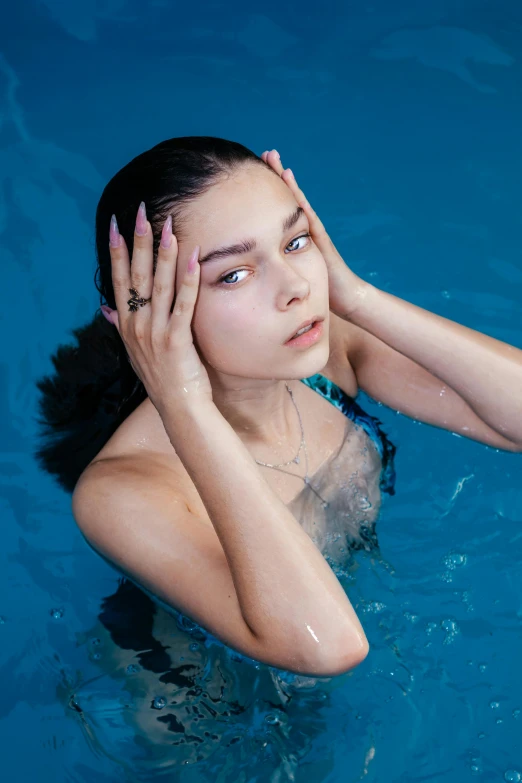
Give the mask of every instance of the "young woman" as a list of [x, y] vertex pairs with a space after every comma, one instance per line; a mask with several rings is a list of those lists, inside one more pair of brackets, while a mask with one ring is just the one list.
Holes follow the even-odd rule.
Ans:
[[73, 514], [88, 544], [164, 607], [182, 611], [225, 644], [248, 657], [291, 672], [329, 678], [355, 667], [368, 654], [368, 642], [351, 604], [330, 565], [343, 560], [349, 548], [376, 546], [375, 527], [383, 491], [394, 494], [393, 447], [376, 420], [353, 402], [359, 389], [406, 415], [506, 451], [522, 452], [522, 351], [383, 292], [355, 275], [341, 258], [288, 168], [285, 172], [275, 149], [259, 157], [237, 143], [209, 137], [190, 137], [167, 140], [131, 161], [108, 183], [98, 206], [96, 232], [104, 321], [98, 315], [91, 326], [78, 331], [80, 346], [57, 354], [58, 381], [42, 380], [44, 424], [63, 435], [39, 451], [40, 460], [73, 493]]

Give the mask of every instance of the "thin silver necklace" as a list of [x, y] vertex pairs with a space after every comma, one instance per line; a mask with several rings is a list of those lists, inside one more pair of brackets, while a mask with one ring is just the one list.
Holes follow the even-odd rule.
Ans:
[[296, 474], [280, 469], [285, 466], [295, 463], [296, 464], [300, 464], [300, 452], [304, 447], [306, 468], [305, 476], [302, 477], [305, 483], [316, 495], [321, 500], [323, 508], [329, 507], [329, 502], [324, 499], [311, 484], [309, 480], [308, 471], [309, 464], [308, 461], [308, 456], [304, 434], [304, 430], [299, 410], [295, 401], [293, 393], [286, 382], [285, 384], [286, 388], [289, 393], [297, 413], [299, 420], [301, 432], [301, 440], [297, 454], [293, 459], [276, 465], [262, 462], [262, 461], [255, 459], [256, 463], [262, 466], [277, 469], [289, 475], [296, 476]]

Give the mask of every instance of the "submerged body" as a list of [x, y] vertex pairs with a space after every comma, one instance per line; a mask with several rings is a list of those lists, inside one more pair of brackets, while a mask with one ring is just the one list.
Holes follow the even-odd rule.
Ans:
[[[125, 576], [114, 595], [105, 598], [98, 625], [88, 634], [102, 640], [104, 668], [111, 667], [111, 678], [124, 679], [124, 690], [133, 693], [130, 711], [120, 716], [159, 751], [163, 745], [168, 760], [171, 747], [176, 746], [176, 764], [208, 758], [220, 743], [235, 742], [247, 733], [256, 744], [256, 717], [266, 712], [266, 721], [278, 714], [271, 741], [283, 758], [287, 752], [286, 728], [289, 724], [292, 694], [299, 689], [301, 709], [305, 693], [318, 706], [323, 704], [321, 693], [331, 678], [306, 676], [260, 664], [223, 643], [205, 628], [143, 587], [131, 574], [119, 569]], [[324, 374], [318, 374], [293, 385], [307, 435], [308, 449], [313, 460], [308, 487], [296, 476], [260, 467], [296, 518], [333, 568], [349, 571], [353, 550], [378, 547], [375, 529], [381, 506], [381, 492], [393, 494], [395, 481], [394, 460], [395, 447], [381, 430], [378, 420], [364, 412], [349, 395]], [[114, 457], [133, 442], [148, 450], [152, 447], [150, 422], [146, 408], [127, 425], [127, 432], [119, 432], [108, 446]], [[309, 434], [311, 420], [315, 420], [314, 433], [324, 432], [328, 439], [328, 449]], [[158, 452], [165, 458], [163, 441], [156, 441]], [[90, 724], [88, 703], [84, 698], [85, 720]], [[298, 750], [294, 737], [293, 753]]]
[[[293, 484], [285, 483], [284, 478], [289, 473], [281, 474], [283, 481], [272, 485], [313, 542], [331, 565], [340, 567], [348, 560], [350, 550], [364, 549], [369, 550], [377, 546], [375, 527], [381, 505], [381, 491], [394, 495], [395, 474], [394, 463], [395, 447], [380, 428], [380, 421], [368, 414], [348, 395], [326, 375], [318, 374], [302, 381], [302, 385], [313, 391], [312, 397], [306, 391], [303, 399], [309, 402], [302, 412], [304, 420], [317, 413], [316, 405], [319, 401], [324, 420], [316, 420], [316, 425], [336, 435], [333, 439], [334, 445], [329, 454], [310, 475], [310, 481], [289, 499], [284, 494]], [[221, 644], [218, 639], [174, 607], [170, 605], [139, 583], [135, 576], [117, 566], [88, 541], [89, 545], [165, 610], [174, 614], [183, 629], [198, 628]], [[110, 459], [122, 448], [121, 434], [113, 443], [109, 442], [107, 449], [113, 449]], [[139, 425], [137, 420], [132, 423], [134, 438]], [[145, 434], [136, 441], [143, 447]], [[150, 433], [147, 442], [147, 450], [151, 448]], [[293, 481], [299, 477], [296, 472], [289, 480]], [[239, 659], [248, 659], [236, 651]], [[109, 459], [104, 448], [103, 459]], [[126, 441], [128, 433], [122, 436]]]

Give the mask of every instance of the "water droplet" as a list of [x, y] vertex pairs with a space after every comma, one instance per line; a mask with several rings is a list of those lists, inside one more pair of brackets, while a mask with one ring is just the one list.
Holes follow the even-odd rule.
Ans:
[[163, 709], [166, 705], [166, 699], [163, 697], [155, 697], [152, 703], [152, 707], [155, 709], [159, 710]]
[[514, 769], [508, 769], [504, 774], [504, 779], [510, 783], [520, 783], [522, 777], [521, 773]]

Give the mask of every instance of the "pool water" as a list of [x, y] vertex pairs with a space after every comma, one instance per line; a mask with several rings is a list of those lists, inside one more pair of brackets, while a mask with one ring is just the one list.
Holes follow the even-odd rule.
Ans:
[[[0, 468], [4, 539], [0, 557], [0, 742], [4, 780], [78, 783], [128, 781], [350, 783], [485, 780], [522, 781], [522, 458], [409, 419], [360, 393], [357, 402], [380, 421], [396, 448], [396, 495], [384, 499], [377, 529], [380, 550], [355, 552], [340, 577], [370, 641], [370, 655], [348, 674], [312, 685], [297, 680], [277, 691], [264, 665], [251, 666], [229, 658], [187, 625], [175, 630], [187, 638], [183, 652], [168, 650], [174, 621], [91, 551], [74, 524], [69, 497], [35, 464], [37, 379], [51, 371], [50, 354], [93, 315], [100, 303], [94, 284], [94, 211], [105, 182], [130, 158], [163, 139], [183, 135], [214, 135], [240, 141], [259, 153], [276, 146], [319, 213], [343, 257], [355, 272], [385, 291], [522, 348], [521, 159], [522, 10], [508, 0], [408, 1], [248, 7], [240, 4], [175, 7], [166, 2], [21, 0], [4, 10], [0, 41], [0, 258], [3, 275], [3, 445]], [[142, 639], [137, 651], [125, 636], [126, 628]]]

